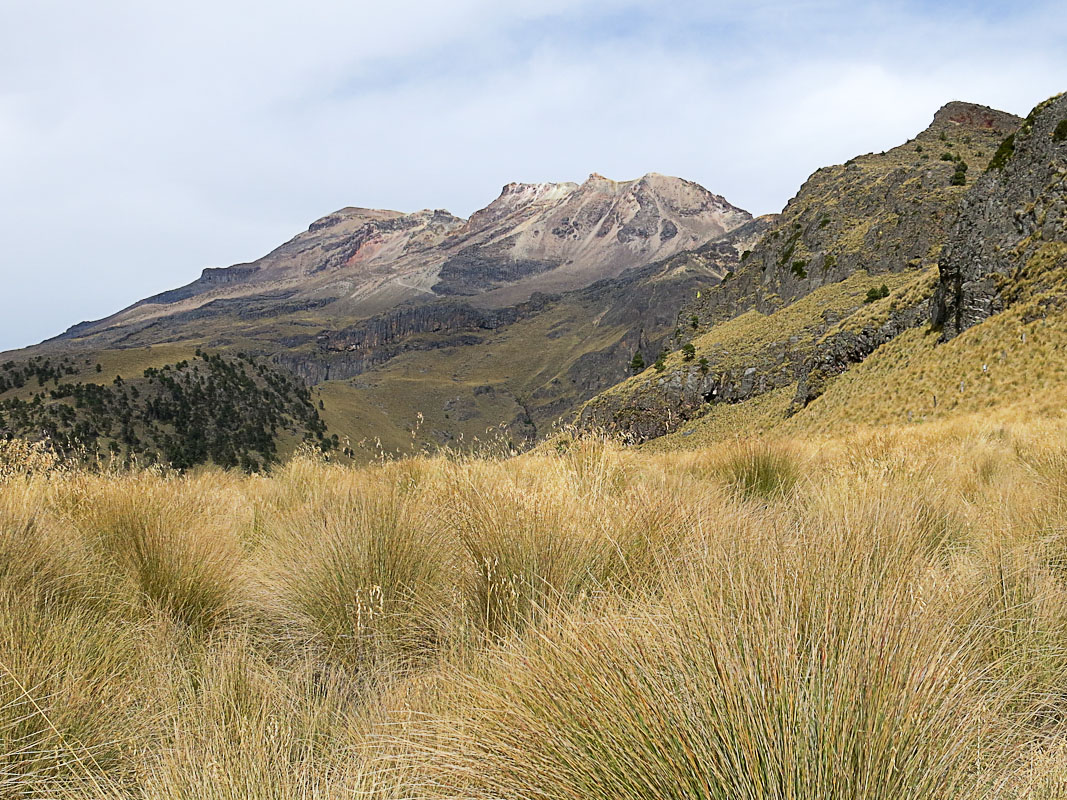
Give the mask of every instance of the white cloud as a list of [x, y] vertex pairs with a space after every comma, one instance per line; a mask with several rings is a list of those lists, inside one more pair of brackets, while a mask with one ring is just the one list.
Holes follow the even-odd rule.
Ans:
[[192, 2], [164, 5], [117, 0], [82, 5], [42, 0], [5, 7], [0, 39], [0, 270], [0, 350], [36, 341], [82, 319], [99, 317], [148, 294], [192, 280], [202, 267], [255, 259], [322, 214], [344, 205], [443, 207], [464, 215], [490, 201], [509, 180], [580, 180], [593, 170], [622, 179], [656, 171], [692, 178], [754, 212], [777, 211], [815, 167], [895, 145], [918, 132], [943, 102], [963, 98], [1021, 113], [1062, 86], [1067, 59], [1055, 33], [1067, 26], [1067, 11], [1052, 3], [997, 8], [965, 3], [683, 2], [664, 4], [636, 0], [395, 2]]

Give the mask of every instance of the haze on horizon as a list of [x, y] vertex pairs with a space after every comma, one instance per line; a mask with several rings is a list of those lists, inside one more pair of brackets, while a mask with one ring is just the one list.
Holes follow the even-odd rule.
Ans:
[[940, 105], [957, 98], [1025, 115], [1034, 104], [1067, 87], [1066, 8], [1063, 3], [921, 2], [677, 2], [666, 8], [647, 0], [519, 0], [506, 4], [475, 0], [439, 4], [418, 0], [372, 3], [192, 2], [164, 8], [120, 0], [78, 6], [50, 0], [22, 5], [7, 0], [0, 45], [0, 351], [35, 343], [81, 320], [100, 318], [148, 295], [189, 282], [204, 268], [256, 259], [330, 211], [349, 205], [396, 209], [443, 208], [464, 216], [492, 201], [508, 181], [582, 181], [592, 171], [623, 181], [653, 171], [691, 179], [755, 214], [779, 211], [813, 169], [901, 143], [924, 128]]

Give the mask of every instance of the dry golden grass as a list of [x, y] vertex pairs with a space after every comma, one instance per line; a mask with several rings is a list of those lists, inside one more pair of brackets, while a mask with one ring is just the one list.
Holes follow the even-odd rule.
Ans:
[[0, 487], [0, 796], [78, 798], [672, 798], [1059, 798], [1067, 781], [1067, 424], [1046, 419], [1014, 424], [969, 418], [816, 439], [754, 438], [687, 452], [633, 451], [590, 437], [512, 459], [412, 458], [356, 469], [299, 456], [267, 477], [207, 471], [181, 476], [150, 471], [106, 474], [49, 468], [12, 469]]

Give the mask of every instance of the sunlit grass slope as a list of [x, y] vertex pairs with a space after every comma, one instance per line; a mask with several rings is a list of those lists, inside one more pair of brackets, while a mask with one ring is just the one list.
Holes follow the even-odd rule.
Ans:
[[[1039, 292], [946, 342], [939, 342], [939, 332], [927, 326], [909, 329], [833, 379], [823, 394], [793, 416], [788, 415], [796, 387], [794, 383], [734, 405], [709, 405], [702, 416], [685, 424], [677, 431], [643, 446], [652, 451], [701, 448], [729, 439], [772, 431], [781, 436], [834, 436], [846, 432], [878, 430], [897, 425], [909, 426], [974, 417], [1005, 422], [1064, 417], [1067, 413], [1067, 313], [1062, 306], [1063, 285]], [[877, 303], [862, 312], [867, 322], [877, 322]], [[855, 324], [850, 316], [838, 326]], [[775, 329], [775, 315], [766, 320]]]
[[1014, 424], [978, 415], [834, 436], [746, 439], [688, 452], [634, 452], [595, 438], [558, 440], [540, 452], [510, 459], [409, 458], [356, 469], [301, 455], [265, 477], [217, 471], [93, 473], [57, 464], [41, 449], [5, 443], [0, 458], [0, 795], [18, 798], [812, 798], [1058, 798], [1067, 778], [1067, 424], [1046, 419]]

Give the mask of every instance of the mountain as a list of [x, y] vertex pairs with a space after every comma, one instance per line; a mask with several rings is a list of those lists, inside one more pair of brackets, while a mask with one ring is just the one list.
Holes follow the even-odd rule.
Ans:
[[[1038, 106], [1025, 120], [982, 106], [953, 101], [938, 111], [928, 127], [900, 146], [815, 171], [778, 215], [755, 218], [693, 183], [653, 174], [621, 184], [593, 174], [585, 183], [508, 184], [496, 200], [466, 221], [440, 210], [409, 213], [348, 208], [329, 215], [258, 261], [205, 271], [199, 279], [7, 358], [21, 385], [0, 382], [0, 435], [45, 436], [94, 452], [145, 456], [153, 449], [178, 465], [206, 458], [262, 467], [303, 441], [358, 457], [431, 445], [470, 446], [488, 439], [513, 450], [547, 438], [560, 420], [616, 431], [633, 441], [674, 447], [771, 428], [809, 433], [840, 426], [906, 422], [995, 408], [1059, 409], [1067, 373], [1062, 309], [1067, 292], [1065, 201], [1067, 111], [1062, 95]], [[238, 437], [222, 435], [240, 403], [220, 402], [230, 417], [218, 418], [202, 387], [218, 357], [250, 366], [230, 389], [261, 392], [271, 411]], [[133, 421], [119, 437], [78, 400], [94, 394], [65, 384], [116, 387], [104, 407]], [[306, 397], [286, 384], [295, 376], [308, 390]], [[199, 428], [216, 432], [208, 442], [194, 435]]]
[[[681, 327], [694, 350], [693, 360], [671, 359], [670, 370], [645, 372], [591, 402], [582, 412], [583, 424], [622, 430], [639, 441], [660, 436], [707, 410], [707, 404], [742, 401], [787, 386], [795, 387], [795, 407], [802, 407], [820, 393], [828, 376], [861, 359], [894, 335], [927, 319], [939, 258], [967, 192], [1002, 142], [1023, 120], [983, 106], [952, 101], [937, 112], [930, 125], [911, 140], [886, 152], [869, 154], [813, 173], [783, 210], [770, 232], [744, 257], [740, 268], [721, 284], [689, 300], [680, 312]], [[889, 302], [867, 303], [868, 293], [884, 288], [891, 294]]]
[[[1067, 97], [1061, 94], [1037, 106], [1025, 120], [966, 104], [950, 103], [916, 139], [893, 150], [816, 172], [789, 204], [779, 223], [746, 259], [742, 274], [683, 309], [700, 325], [691, 338], [692, 351], [667, 355], [660, 371], [649, 370], [595, 398], [581, 412], [583, 424], [618, 429], [637, 441], [663, 437], [656, 447], [692, 446], [767, 429], [809, 435], [854, 426], [915, 423], [960, 414], [1002, 415], [1005, 421], [1066, 412], [1063, 400], [1067, 369]], [[848, 258], [845, 278], [833, 273]]]
[[62, 338], [122, 344], [151, 326], [161, 328], [138, 337], [148, 343], [173, 339], [166, 320], [180, 321], [199, 309], [224, 307], [238, 315], [264, 313], [271, 304], [281, 311], [314, 309], [324, 315], [340, 318], [365, 318], [403, 304], [457, 296], [471, 298], [479, 307], [500, 308], [523, 302], [536, 293], [572, 291], [700, 245], [747, 222], [752, 216], [692, 182], [653, 174], [621, 184], [594, 174], [584, 183], [507, 184], [495, 201], [465, 221], [442, 210], [411, 213], [348, 207], [313, 222], [307, 230], [259, 260], [222, 269], [206, 268], [199, 279], [183, 287], [150, 297], [104, 320], [74, 326]]
[[338, 441], [378, 441], [392, 451], [415, 442], [443, 443], [468, 441], [503, 423], [518, 443], [538, 437], [582, 401], [624, 378], [634, 349], [660, 347], [674, 329], [678, 306], [695, 288], [726, 273], [767, 225], [692, 182], [653, 174], [619, 183], [595, 174], [583, 183], [507, 184], [495, 201], [465, 221], [441, 210], [413, 214], [348, 207], [313, 222], [307, 230], [255, 262], [205, 270], [197, 281], [139, 302], [101, 321], [78, 324], [56, 339], [9, 357], [18, 360], [72, 355], [101, 365], [101, 373], [79, 374], [79, 380], [128, 381], [146, 371], [193, 356], [194, 350], [245, 355], [295, 374], [312, 388], [320, 411]]

